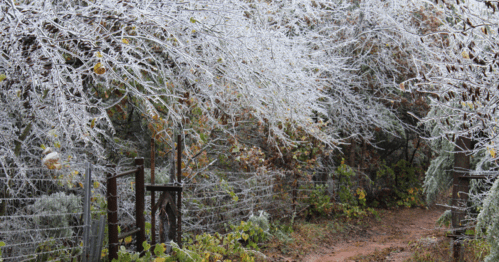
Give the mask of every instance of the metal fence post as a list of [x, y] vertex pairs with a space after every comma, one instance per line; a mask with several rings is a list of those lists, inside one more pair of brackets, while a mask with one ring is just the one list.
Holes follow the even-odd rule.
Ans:
[[141, 229], [137, 234], [137, 243], [136, 252], [142, 252], [143, 248], [142, 243], [146, 240], [145, 235], [145, 218], [144, 214], [145, 206], [145, 199], [144, 176], [144, 158], [135, 158], [135, 164], [138, 169], [135, 175], [136, 197], [136, 227]]
[[118, 226], [117, 222], [118, 218], [117, 213], [117, 187], [116, 178], [112, 178], [115, 174], [114, 168], [117, 167], [114, 165], [107, 165], [107, 169], [113, 169], [113, 171], [107, 173], [107, 191], [106, 193], [108, 209], [108, 248], [109, 252], [108, 257], [110, 262], [113, 259], [118, 259]]

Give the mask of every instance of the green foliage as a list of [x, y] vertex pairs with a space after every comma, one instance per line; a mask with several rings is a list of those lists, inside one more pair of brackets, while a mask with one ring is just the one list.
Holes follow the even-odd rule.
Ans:
[[233, 201], [236, 202], [240, 199], [239, 198], [235, 192], [234, 193], [234, 188], [230, 186], [229, 185], [227, 181], [223, 179], [222, 178], [220, 183], [222, 187], [228, 195], [230, 195]]
[[52, 239], [38, 244], [35, 252], [37, 255], [33, 258], [26, 261], [33, 262], [56, 261], [60, 261], [67, 262], [72, 261], [73, 257], [80, 255], [82, 250], [79, 248], [69, 248], [60, 243], [56, 242], [57, 241]]
[[0, 262], [3, 262], [2, 256], [2, 252], [1, 247], [3, 247], [7, 244], [4, 243], [6, 242], [0, 241]]
[[354, 175], [355, 177], [355, 173], [349, 165], [344, 164], [344, 159], [342, 159], [342, 161], [340, 165], [337, 170], [338, 177], [339, 183], [339, 192], [338, 192], [340, 200], [341, 203], [355, 206], [358, 204], [353, 192], [352, 188], [351, 188], [353, 184], [351, 180]]
[[254, 226], [259, 228], [263, 230], [265, 232], [269, 232], [270, 227], [269, 220], [269, 215], [268, 213], [264, 211], [260, 211], [260, 213], [258, 216], [252, 215], [249, 217], [248, 222], [253, 224]]
[[118, 259], [113, 259], [112, 262], [147, 262], [152, 261], [156, 262], [177, 261], [172, 259], [169, 255], [165, 254], [166, 249], [166, 245], [163, 243], [155, 245], [154, 251], [155, 259], [153, 259], [151, 252], [151, 245], [144, 241], [142, 245], [145, 251], [144, 255], [141, 258], [139, 252], [130, 252], [123, 246], [121, 246], [118, 252]]
[[68, 237], [74, 232], [69, 228], [72, 217], [71, 215], [63, 215], [59, 216], [55, 220], [53, 214], [66, 214], [77, 213], [81, 211], [81, 197], [73, 195], [74, 194], [67, 195], [63, 192], [59, 192], [51, 195], [45, 195], [35, 201], [35, 203], [28, 208], [37, 215], [33, 220], [37, 227], [38, 228], [54, 228], [56, 229], [44, 230], [42, 233], [48, 237], [55, 237], [53, 238]]
[[[254, 262], [256, 252], [245, 248], [247, 246], [255, 250], [259, 249], [258, 244], [267, 240], [270, 235], [269, 231], [270, 227], [268, 219], [268, 214], [261, 212], [259, 216], [251, 216], [247, 222], [242, 221], [241, 224], [231, 226], [232, 232], [224, 236], [220, 235], [219, 233], [211, 234], [204, 233], [186, 241], [185, 247], [181, 248], [174, 242], [170, 242], [173, 252], [169, 255], [165, 254], [166, 248], [166, 244], [157, 244], [154, 249], [154, 260], [150, 250], [151, 246], [146, 242], [143, 243], [145, 254], [143, 257], [139, 257], [139, 253], [127, 251], [124, 246], [121, 246], [118, 255], [118, 260], [114, 259], [113, 262], [128, 262], [133, 261], [144, 262], [148, 261], [161, 262], [171, 262], [175, 261], [184, 262], [199, 261], [199, 262], [222, 261], [222, 259], [232, 259], [235, 261]], [[227, 262], [232, 260], [223, 260]]]
[[341, 204], [335, 205], [335, 213], [340, 214], [344, 216], [348, 219], [352, 219], [359, 218], [367, 217], [373, 215], [376, 217], [380, 217], [378, 213], [375, 209], [370, 207], [366, 208], [361, 206], [339, 203]]
[[[454, 156], [452, 153], [454, 149], [455, 145], [445, 139], [438, 139], [433, 141], [432, 142], [432, 148], [436, 148], [437, 152], [431, 162], [431, 163], [426, 172], [424, 182], [424, 191], [426, 195], [426, 201], [430, 203], [434, 201], [438, 193], [449, 188], [451, 186], [452, 176], [452, 172], [448, 171], [453, 169], [454, 162]], [[437, 129], [432, 132], [432, 135], [436, 135], [440, 129], [434, 128]]]
[[[441, 240], [431, 237], [421, 239], [410, 244], [413, 255], [407, 261], [411, 262], [413, 261], [417, 262], [436, 261], [448, 261], [451, 253], [449, 239]], [[485, 239], [468, 239], [463, 241], [464, 250], [463, 251], [463, 261], [471, 262], [475, 262], [483, 261], [490, 252], [490, 246]]]
[[465, 245], [466, 251], [471, 251], [473, 259], [476, 261], [490, 261], [488, 256], [491, 252], [491, 248], [490, 243], [483, 239], [473, 239], [468, 241], [467, 241]]
[[249, 218], [248, 222], [241, 221], [241, 224], [237, 226], [231, 226], [232, 230], [234, 231], [236, 236], [243, 240], [246, 245], [258, 251], [258, 243], [266, 241], [270, 235], [269, 230], [270, 228], [268, 218], [268, 214], [262, 211], [259, 216], [253, 216], [253, 215]]
[[499, 261], [499, 240], [497, 237], [499, 234], [499, 216], [497, 215], [499, 212], [499, 179], [496, 179], [483, 202], [483, 208], [477, 219], [478, 221], [477, 225], [476, 230], [481, 235], [486, 235], [486, 238], [490, 246], [490, 254], [485, 261]]
[[204, 262], [215, 261], [220, 261], [223, 259], [234, 259], [234, 261], [241, 261], [250, 262], [255, 261], [254, 252], [245, 248], [244, 243], [250, 247], [257, 249], [259, 241], [263, 241], [267, 239], [268, 233], [261, 228], [251, 222], [246, 222], [242, 221], [240, 225], [232, 227], [234, 231], [224, 236], [220, 235], [219, 233], [211, 234], [205, 233], [187, 241], [186, 247], [182, 249], [172, 242], [173, 252], [165, 261], [200, 261]]
[[293, 226], [294, 220], [294, 215], [290, 223], [282, 223], [282, 224], [278, 221], [273, 222], [270, 231], [271, 234], [279, 240], [279, 241], [287, 244], [293, 241], [293, 239], [290, 235], [294, 232]]
[[338, 177], [339, 183], [339, 191], [338, 193], [341, 203], [334, 205], [334, 209], [335, 213], [343, 214], [348, 219], [356, 218], [360, 218], [372, 215], [378, 216], [378, 213], [372, 208], [366, 208], [366, 190], [358, 186], [354, 191], [352, 179], [355, 175], [355, 173], [352, 168], [345, 164], [343, 159], [340, 165], [337, 170]]
[[331, 213], [333, 209], [333, 204], [330, 199], [330, 198], [326, 193], [326, 185], [316, 185], [314, 189], [311, 192], [309, 196], [305, 201], [310, 204], [310, 208], [306, 211], [308, 215], [318, 215], [325, 216]]
[[452, 217], [452, 213], [451, 210], [447, 210], [437, 219], [436, 224], [439, 226], [444, 226], [448, 227], [450, 225]]
[[425, 205], [422, 199], [422, 189], [420, 179], [422, 172], [421, 170], [410, 165], [410, 163], [404, 160], [400, 160], [390, 167], [385, 164], [378, 170], [376, 177], [375, 185], [379, 193], [383, 188], [392, 193], [390, 194], [380, 195], [378, 199], [389, 207], [398, 206], [412, 207]]

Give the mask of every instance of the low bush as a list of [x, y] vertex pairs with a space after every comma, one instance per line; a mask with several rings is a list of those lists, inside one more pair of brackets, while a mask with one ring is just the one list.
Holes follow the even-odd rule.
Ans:
[[172, 250], [171, 254], [165, 254], [166, 248], [165, 244], [157, 244], [154, 249], [153, 253], [151, 253], [151, 245], [146, 242], [143, 243], [145, 255], [140, 258], [139, 253], [127, 251], [123, 245], [118, 252], [119, 260], [113, 259], [113, 262], [129, 262], [133, 261], [142, 262], [147, 262], [151, 261], [158, 262], [174, 262], [172, 261], [187, 262], [208, 262], [221, 261], [228, 262], [233, 261], [252, 262], [262, 260], [264, 255], [258, 252], [259, 248], [259, 244], [267, 240], [270, 235], [270, 227], [268, 219], [268, 214], [261, 212], [259, 216], [251, 216], [247, 222], [243, 221], [238, 225], [231, 225], [232, 232], [223, 236], [218, 233], [197, 235], [193, 238], [187, 240], [184, 248], [180, 248], [176, 243], [171, 242]]
[[424, 206], [422, 185], [421, 180], [423, 173], [421, 169], [411, 166], [410, 163], [404, 160], [400, 160], [396, 163], [391, 165], [390, 167], [385, 164], [378, 171], [374, 183], [373, 198], [369, 201], [371, 205], [375, 207], [379, 206], [384, 207], [407, 207]]

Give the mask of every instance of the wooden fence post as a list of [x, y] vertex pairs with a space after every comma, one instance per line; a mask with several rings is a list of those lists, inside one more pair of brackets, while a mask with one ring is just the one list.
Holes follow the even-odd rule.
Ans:
[[144, 214], [145, 206], [145, 199], [144, 176], [144, 158], [135, 158], [135, 164], [138, 169], [135, 175], [136, 197], [136, 227], [141, 229], [137, 234], [137, 243], [136, 251], [140, 253], [143, 251], [143, 242], [146, 240], [145, 235], [145, 218]]
[[453, 234], [455, 238], [453, 242], [453, 261], [457, 262], [461, 260], [462, 244], [457, 236], [464, 235], [465, 231], [463, 223], [466, 214], [466, 210], [464, 210], [467, 206], [469, 187], [469, 179], [462, 177], [467, 173], [469, 173], [470, 167], [470, 157], [466, 151], [471, 150], [471, 140], [468, 138], [458, 137], [456, 142], [454, 166], [453, 179], [452, 206], [452, 226], [454, 230]]
[[293, 177], [294, 179], [292, 185], [292, 205], [293, 213], [296, 212], [297, 193], [298, 181], [298, 177], [296, 172], [297, 171], [293, 172]]
[[[106, 195], [107, 199], [108, 213], [108, 249], [109, 251], [108, 256], [110, 262], [113, 259], [118, 259], [118, 226], [117, 222], [118, 218], [117, 213], [117, 189], [116, 178], [113, 178], [115, 171], [107, 172], [107, 184], [106, 182], [107, 190]], [[113, 165], [107, 165], [107, 169], [113, 169], [117, 166]]]
[[[177, 235], [178, 233], [177, 239], [179, 247], [182, 248], [182, 240], [181, 219], [181, 204], [182, 192], [178, 190], [177, 195], [177, 228], [178, 226]], [[182, 137], [180, 133], [179, 133], [177, 137], [177, 154], [178, 152], [177, 159], [177, 180], [179, 184], [180, 186], [182, 182], [181, 176], [182, 168], [182, 166], [181, 168], [182, 162]]]
[[[156, 223], [156, 218], [155, 220], [156, 210], [154, 209], [155, 203], [155, 190], [151, 191], [151, 248], [155, 248], [154, 247], [156, 243], [156, 233], [155, 235], [156, 229], [155, 227]], [[151, 162], [151, 185], [155, 185], [155, 139], [151, 137], [151, 156], [150, 154]]]

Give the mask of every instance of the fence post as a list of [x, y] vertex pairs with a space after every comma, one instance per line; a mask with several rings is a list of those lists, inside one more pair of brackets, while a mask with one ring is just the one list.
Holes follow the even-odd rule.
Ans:
[[[155, 224], [156, 224], [155, 215], [156, 213], [154, 209], [155, 204], [155, 192], [153, 189], [151, 192], [151, 243], [152, 248], [155, 246], [156, 242], [156, 236], [155, 231], [156, 233]], [[150, 166], [151, 170], [151, 185], [155, 185], [155, 139], [151, 137], [151, 156], [150, 154], [151, 162]]]
[[88, 259], [90, 248], [90, 226], [91, 222], [90, 205], [90, 198], [91, 190], [90, 192], [91, 184], [91, 167], [90, 163], [87, 163], [85, 174], [84, 189], [85, 193], [84, 200], [84, 240], [83, 239], [84, 245], [83, 262], [85, 262], [89, 261]]
[[297, 193], [298, 178], [295, 170], [294, 175], [294, 180], [292, 184], [292, 205], [293, 213], [296, 212]]
[[[182, 193], [181, 191], [177, 191], [177, 226], [178, 227], [177, 234], [178, 234], [177, 239], [179, 247], [182, 248], [182, 240], [181, 219], [181, 203]], [[178, 152], [177, 161], [177, 180], [180, 186], [182, 183], [181, 175], [182, 169], [182, 138], [180, 132], [177, 137], [177, 154]]]
[[109, 252], [108, 256], [110, 262], [113, 259], [118, 259], [118, 240], [117, 207], [117, 189], [116, 178], [112, 178], [115, 174], [115, 165], [107, 165], [107, 169], [113, 169], [113, 171], [107, 173], [107, 191], [106, 193], [108, 209], [108, 248]]
[[469, 172], [470, 168], [470, 161], [469, 150], [471, 150], [471, 141], [469, 138], [461, 137], [456, 138], [455, 156], [453, 178], [452, 207], [451, 211], [452, 213], [452, 223], [453, 233], [456, 237], [453, 242], [453, 261], [457, 262], [462, 260], [463, 248], [462, 241], [456, 236], [464, 235], [465, 231], [464, 225], [461, 224], [465, 221], [466, 210], [465, 210], [468, 201], [469, 183], [469, 179], [465, 179], [460, 177]]
[[144, 158], [135, 158], [135, 164], [138, 170], [135, 174], [136, 198], [136, 227], [141, 229], [137, 234], [137, 243], [136, 251], [140, 253], [143, 249], [142, 243], [146, 240], [145, 235], [145, 219], [144, 215], [145, 205], [145, 199], [144, 176]]

